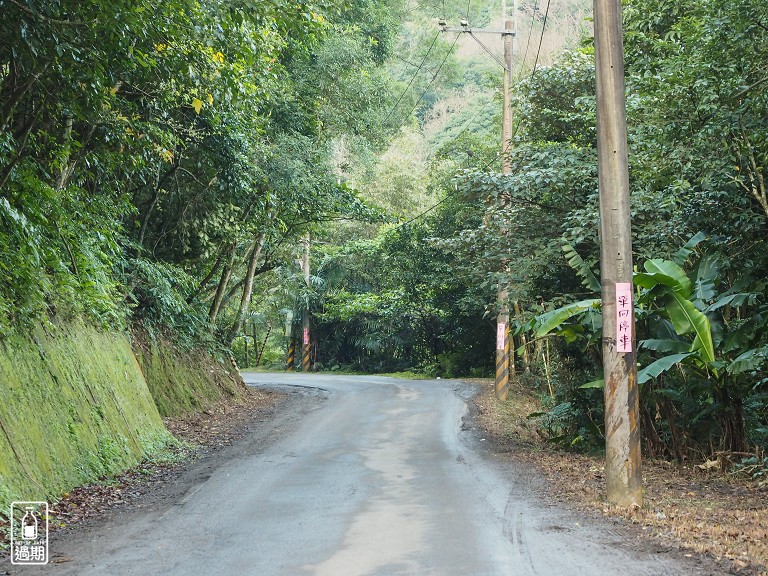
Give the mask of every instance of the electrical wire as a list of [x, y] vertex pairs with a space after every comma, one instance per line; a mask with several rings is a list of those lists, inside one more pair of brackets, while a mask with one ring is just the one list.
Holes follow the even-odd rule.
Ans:
[[490, 50], [470, 29], [469, 31], [469, 35], [482, 47], [485, 52], [499, 64], [502, 68], [506, 69], [506, 64], [502, 61], [494, 54]]
[[[547, 4], [544, 17], [536, 56], [531, 74], [528, 80], [529, 82], [533, 80], [535, 76], [540, 55], [544, 35], [546, 28], [551, 0], [547, 0]], [[522, 117], [518, 117], [518, 119], [511, 136], [508, 142], [506, 143], [501, 155], [503, 157], [509, 150], [511, 146], [511, 143], [517, 135], [522, 122]], [[489, 163], [482, 169], [485, 170], [491, 164]]]
[[461, 34], [457, 33], [456, 38], [444, 57], [439, 66], [433, 75], [429, 83], [423, 92], [410, 111], [405, 115], [404, 120], [410, 117], [418, 107], [422, 100], [430, 89], [445, 63], [450, 55], [451, 55], [460, 35]]
[[[520, 62], [518, 77], [518, 83], [522, 78], [522, 73], [529, 49], [531, 41], [536, 12], [538, 8], [538, 0], [536, 0], [531, 18], [531, 26], [529, 32], [528, 40], [523, 58]], [[509, 150], [511, 145], [511, 141], [515, 138], [519, 130], [523, 118], [519, 118], [513, 130], [509, 141], [505, 143], [505, 146], [500, 155], [492, 159], [482, 167], [481, 171], [487, 170], [490, 165], [506, 154]], [[539, 58], [547, 23], [550, 4], [551, 0], [548, 0], [545, 15], [543, 20], [542, 29], [539, 41], [538, 49], [533, 69], [531, 74], [530, 81], [534, 78]], [[464, 130], [454, 138], [457, 139], [463, 134]]]
[[547, 0], [547, 4], [541, 33], [537, 52], [531, 76], [531, 81], [535, 75], [541, 51], [544, 34], [546, 27], [550, 5], [550, 0]]
[[393, 54], [392, 56], [398, 60], [414, 68], [418, 68], [418, 65], [408, 60], [397, 54]]
[[440, 34], [438, 30], [427, 51], [417, 69], [411, 79], [408, 83], [391, 109], [382, 122], [383, 125], [393, 114], [408, 91], [422, 69], [426, 61], [435, 45]]
[[522, 76], [522, 72], [524, 65], [526, 61], [530, 46], [535, 20], [536, 11], [538, 10], [538, 0], [536, 0], [534, 5], [532, 14], [531, 19], [531, 24], [524, 54], [521, 63], [519, 70], [518, 82]]
[[[490, 103], [495, 97], [497, 92], [494, 92], [480, 108], [470, 120], [466, 122], [464, 128], [453, 139], [454, 142], [459, 140], [469, 128], [469, 127], [474, 120], [478, 118], [489, 102]], [[531, 29], [529, 32], [528, 43], [526, 47], [526, 52], [520, 63], [518, 78], [518, 82], [521, 78], [524, 64], [530, 44], [530, 40], [532, 35], [533, 24], [535, 20], [535, 14], [538, 4], [538, 0], [536, 2], [531, 20]], [[484, 166], [482, 170], [486, 169], [494, 162], [498, 160], [499, 156], [497, 156]], [[478, 40], [474, 34], [470, 35], [478, 41], [479, 44], [488, 52], [487, 48]], [[499, 61], [496, 57], [489, 53], [501, 66], [505, 68], [505, 65]], [[517, 129], [516, 129], [513, 136], [517, 134]], [[507, 149], [505, 149], [502, 154], [506, 153]]]
[[439, 201], [415, 216], [401, 223], [396, 227], [391, 230], [396, 230], [406, 226], [419, 219], [435, 209], [454, 196], [460, 191], [455, 190], [448, 193]]

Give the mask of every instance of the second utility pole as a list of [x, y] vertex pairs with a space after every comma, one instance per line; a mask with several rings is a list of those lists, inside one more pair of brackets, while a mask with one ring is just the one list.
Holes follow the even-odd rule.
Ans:
[[[514, 351], [510, 339], [508, 293], [508, 285], [499, 283], [497, 298], [500, 309], [497, 318], [497, 330], [495, 392], [496, 398], [502, 401], [506, 400], [508, 395], [510, 371], [514, 371]], [[502, 131], [502, 174], [506, 175], [511, 172], [511, 162], [507, 149], [512, 136], [511, 107], [511, 79], [515, 32], [513, 21], [508, 19], [504, 21], [505, 32], [503, 36], [504, 48], [503, 112]], [[509, 237], [504, 233], [502, 237], [503, 242], [507, 242]], [[504, 261], [505, 272], [509, 263]]]
[[309, 372], [311, 367], [310, 350], [310, 320], [309, 299], [310, 277], [310, 255], [311, 237], [308, 232], [303, 239], [304, 249], [302, 259], [302, 269], [307, 290], [307, 296], [306, 307], [303, 312], [302, 321], [302, 359], [301, 363], [303, 372]]
[[[503, 30], [476, 29], [470, 28], [467, 20], [461, 20], [461, 28], [448, 28], [445, 21], [441, 19], [439, 23], [442, 32], [450, 32], [467, 33], [476, 41], [504, 68], [503, 91], [503, 112], [501, 149], [502, 163], [502, 174], [511, 173], [511, 164], [508, 151], [509, 142], [512, 137], [511, 106], [511, 81], [514, 46], [516, 35], [517, 0], [514, 1], [513, 20], [507, 18], [505, 1], [502, 7]], [[511, 344], [509, 324], [508, 287], [505, 283], [500, 283], [497, 292], [497, 302], [499, 309], [497, 320], [495, 394], [497, 399], [504, 401], [508, 395], [510, 370], [514, 371], [514, 350], [511, 350]], [[502, 63], [474, 34], [501, 34], [504, 46], [504, 60]], [[508, 241], [506, 233], [502, 233], [502, 242]], [[507, 264], [506, 258], [501, 264], [506, 271]]]

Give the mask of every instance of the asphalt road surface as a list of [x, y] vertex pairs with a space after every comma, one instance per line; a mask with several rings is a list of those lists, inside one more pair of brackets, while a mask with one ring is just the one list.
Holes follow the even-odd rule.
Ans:
[[133, 510], [82, 533], [52, 543], [55, 562], [44, 567], [13, 569], [12, 574], [40, 573], [111, 576], [130, 575], [209, 576], [213, 575], [418, 576], [524, 575], [571, 576], [712, 574], [695, 564], [637, 543], [619, 526], [562, 510], [542, 497], [537, 476], [485, 450], [482, 437], [462, 426], [471, 387], [452, 381], [407, 381], [388, 378], [292, 374], [245, 374], [248, 385], [292, 389], [295, 407], [281, 412], [257, 441], [245, 438], [232, 447], [227, 458], [211, 466], [173, 500], [155, 502], [150, 509]]

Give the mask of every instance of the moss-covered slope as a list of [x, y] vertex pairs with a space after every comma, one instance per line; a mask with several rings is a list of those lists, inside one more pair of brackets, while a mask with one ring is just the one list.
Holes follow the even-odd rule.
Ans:
[[107, 333], [81, 324], [70, 324], [51, 333], [39, 328], [27, 337], [15, 336], [0, 342], [0, 510], [6, 510], [10, 500], [44, 500], [103, 475], [117, 472], [137, 463], [142, 457], [173, 440], [164, 425], [127, 337], [122, 334]]
[[133, 347], [150, 391], [161, 416], [173, 416], [202, 411], [225, 399], [239, 397], [245, 388], [235, 367], [226, 359], [217, 359], [206, 351], [200, 350], [182, 350], [166, 339], [150, 337], [147, 333], [138, 331], [134, 333]]

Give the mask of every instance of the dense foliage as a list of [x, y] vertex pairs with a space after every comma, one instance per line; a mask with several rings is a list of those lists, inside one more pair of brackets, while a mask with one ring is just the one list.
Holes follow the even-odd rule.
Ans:
[[[633, 0], [627, 3], [625, 16], [633, 235], [635, 257], [643, 430], [648, 454], [682, 459], [723, 450], [740, 453], [768, 444], [768, 380], [766, 322], [766, 277], [768, 262], [764, 248], [768, 222], [765, 187], [767, 147], [765, 58], [768, 54], [768, 9], [759, 1], [662, 3]], [[516, 101], [521, 126], [510, 152], [514, 172], [508, 176], [480, 171], [459, 177], [459, 186], [471, 195], [494, 199], [484, 211], [483, 226], [459, 230], [451, 245], [464, 253], [479, 279], [495, 270], [493, 280], [508, 285], [521, 311], [516, 317], [520, 367], [551, 396], [549, 410], [539, 416], [554, 437], [575, 444], [600, 445], [602, 432], [599, 292], [595, 275], [599, 253], [595, 149], [594, 72], [590, 46], [562, 56], [556, 65], [539, 70], [521, 83]], [[557, 349], [553, 357], [540, 354], [541, 340]]]
[[[342, 283], [327, 286], [321, 319], [329, 362], [369, 369], [420, 368], [437, 375], [490, 372], [496, 286], [509, 286], [516, 334], [516, 372], [525, 383], [540, 388], [547, 409], [537, 417], [554, 439], [585, 448], [601, 445], [603, 432], [598, 263], [599, 256], [594, 78], [591, 41], [561, 55], [555, 64], [530, 71], [515, 89], [516, 133], [508, 152], [513, 171], [506, 176], [494, 171], [492, 135], [499, 118], [485, 131], [456, 131], [457, 120], [449, 121], [432, 151], [424, 188], [436, 190], [435, 208], [413, 222], [381, 232], [375, 239], [330, 254], [333, 262], [345, 261]], [[768, 263], [764, 246], [768, 222], [766, 198], [766, 57], [768, 53], [768, 9], [757, 1], [661, 3], [632, 0], [626, 4], [625, 17], [633, 234], [643, 429], [647, 454], [681, 459], [708, 456], [722, 449], [737, 454], [768, 445], [768, 354], [766, 286]]]
[[231, 2], [178, 0], [162, 3], [1, 0], [3, 24], [0, 34], [0, 221], [0, 332], [61, 316], [84, 315], [101, 324], [123, 326], [136, 319], [167, 328], [190, 341], [206, 340], [209, 323], [218, 328], [218, 341], [227, 344], [239, 331], [251, 299], [253, 279], [281, 263], [281, 251], [314, 223], [340, 218], [372, 219], [376, 214], [333, 174], [331, 140], [347, 133], [375, 143], [382, 133], [373, 113], [389, 104], [381, 65], [394, 37], [393, 14], [372, 28], [366, 21], [367, 2], [328, 2], [318, 5], [303, 1]]
[[[546, 408], [538, 419], [555, 439], [588, 448], [602, 441], [598, 231], [594, 66], [589, 37], [548, 64], [527, 50], [514, 87], [514, 136], [506, 149], [513, 171], [499, 174], [500, 69], [477, 45], [474, 54], [454, 36], [438, 34], [430, 2], [409, 11], [400, 2], [271, 0], [235, 2], [176, 0], [166, 3], [0, 0], [0, 275], [0, 334], [73, 315], [122, 329], [137, 321], [173, 333], [180, 341], [232, 349], [241, 364], [285, 365], [286, 330], [298, 337], [302, 314], [309, 314], [316, 367], [370, 371], [416, 369], [438, 376], [491, 374], [498, 286], [508, 286], [517, 349], [515, 371], [524, 384], [540, 389]], [[768, 222], [768, 74], [768, 6], [757, 0], [626, 1], [624, 15], [638, 336], [641, 341], [641, 414], [647, 453], [683, 459], [722, 451], [745, 452], [768, 445], [768, 253], [764, 248]], [[308, 283], [297, 263], [310, 236], [312, 270]], [[527, 47], [535, 47], [544, 22], [534, 9]], [[443, 15], [465, 17], [466, 2], [442, 2]], [[573, 18], [585, 3], [573, 0], [551, 22]], [[492, 24], [489, 8], [475, 7], [472, 22]]]

